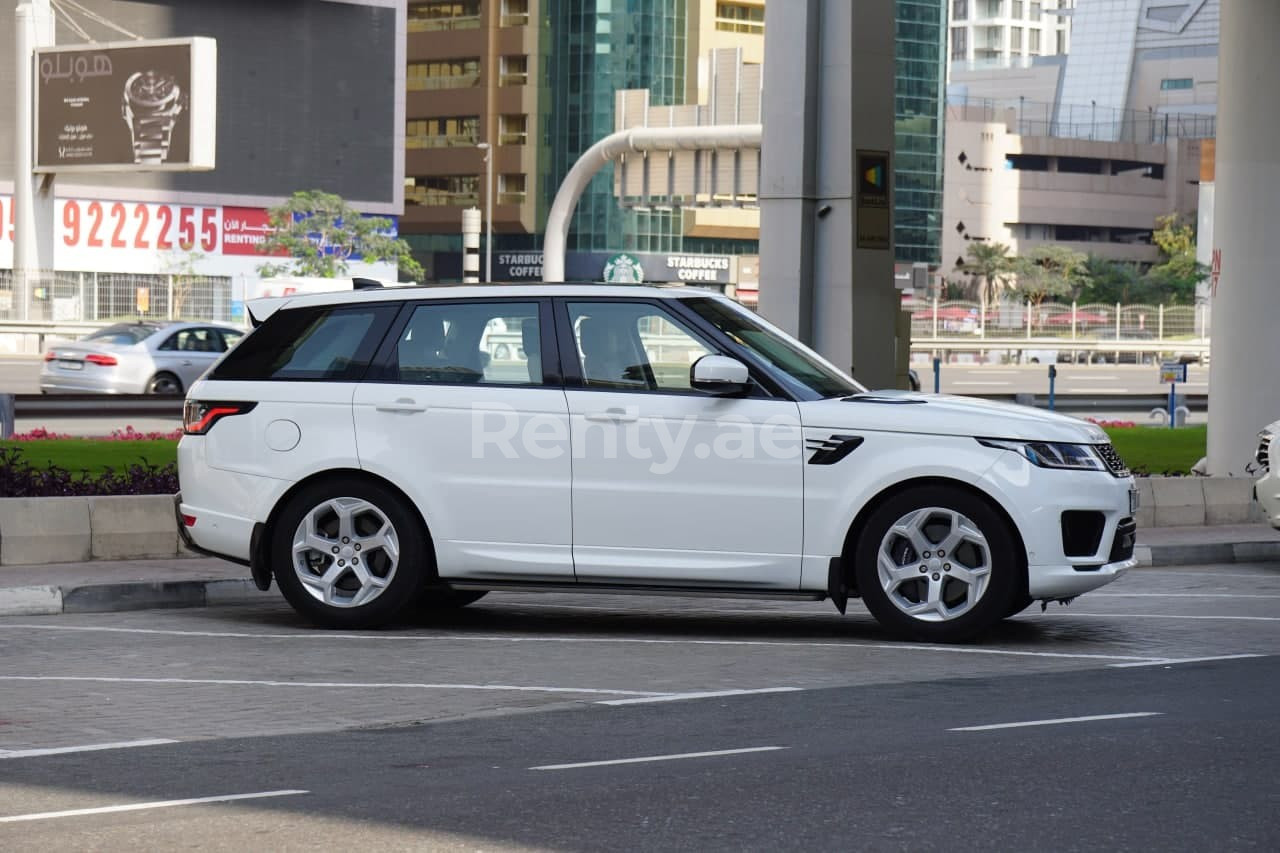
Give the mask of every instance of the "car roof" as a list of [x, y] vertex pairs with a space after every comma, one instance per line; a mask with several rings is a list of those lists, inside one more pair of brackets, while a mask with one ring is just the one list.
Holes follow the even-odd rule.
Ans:
[[454, 285], [418, 285], [342, 290], [256, 299], [248, 304], [251, 314], [260, 322], [279, 309], [321, 305], [335, 305], [418, 299], [527, 298], [555, 296], [652, 298], [668, 299], [693, 297], [721, 296], [717, 291], [698, 287], [603, 284], [590, 282], [568, 282], [564, 283], [501, 283]]

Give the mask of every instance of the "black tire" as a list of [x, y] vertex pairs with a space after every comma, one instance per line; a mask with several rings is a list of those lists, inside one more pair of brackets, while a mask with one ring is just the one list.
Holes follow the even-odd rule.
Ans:
[[1034, 601], [1029, 595], [1021, 594], [1017, 594], [1012, 599], [1008, 609], [1005, 614], [1005, 618], [1010, 618], [1020, 613], [1030, 606]]
[[479, 600], [488, 594], [488, 590], [453, 590], [445, 588], [429, 589], [424, 592], [419, 604], [421, 610], [429, 612], [440, 612], [461, 609]]
[[[371, 628], [389, 623], [420, 596], [433, 571], [433, 552], [428, 534], [415, 512], [393, 491], [379, 483], [353, 478], [318, 481], [295, 494], [279, 514], [272, 536], [271, 557], [272, 571], [284, 597], [299, 614], [318, 625], [337, 628]], [[311, 526], [324, 531], [322, 539], [341, 551], [336, 556], [310, 548], [294, 562], [294, 537], [303, 521], [315, 511]], [[336, 570], [332, 595], [312, 591], [314, 587], [302, 583], [302, 564], [318, 585], [342, 556], [353, 562]], [[340, 523], [337, 505], [350, 512], [351, 542], [343, 543], [335, 525]], [[376, 529], [385, 535], [388, 526], [398, 545], [398, 555], [393, 558], [377, 542]], [[364, 555], [363, 574], [376, 582], [365, 584], [357, 576], [355, 566]], [[358, 601], [361, 590], [380, 588], [364, 602]], [[363, 550], [357, 546], [363, 541], [370, 546]], [[322, 595], [337, 603], [320, 600]]]
[[[912, 487], [888, 498], [870, 514], [855, 547], [855, 572], [858, 591], [868, 609], [884, 627], [901, 637], [928, 642], [966, 642], [1006, 617], [1021, 587], [1015, 537], [1004, 517], [986, 500], [966, 490], [944, 484]], [[935, 507], [937, 514], [922, 513], [917, 516], [927, 543], [942, 544], [947, 535], [932, 540], [931, 531], [946, 518], [945, 512], [957, 512], [977, 528], [986, 545], [966, 541], [943, 561], [935, 551], [927, 559], [903, 538], [890, 538], [890, 529], [912, 514]], [[890, 560], [914, 572], [917, 563], [930, 569], [919, 577], [883, 581], [879, 558], [882, 547], [901, 556]], [[985, 582], [962, 583], [958, 573], [981, 563], [986, 565]], [[938, 613], [909, 614], [903, 607], [925, 607], [936, 592]], [[953, 600], [958, 591], [963, 593], [965, 602]], [[945, 609], [953, 610], [956, 615], [941, 615]], [[884, 584], [892, 586], [892, 598]]]
[[147, 393], [157, 395], [181, 395], [184, 390], [180, 379], [175, 375], [166, 371], [162, 371], [154, 376], [148, 384]]

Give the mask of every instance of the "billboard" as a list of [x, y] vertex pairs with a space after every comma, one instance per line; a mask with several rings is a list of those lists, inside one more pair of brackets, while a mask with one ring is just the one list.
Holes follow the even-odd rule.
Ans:
[[214, 168], [217, 88], [216, 42], [208, 37], [38, 48], [35, 57], [36, 171], [56, 173], [118, 171], [200, 171]]

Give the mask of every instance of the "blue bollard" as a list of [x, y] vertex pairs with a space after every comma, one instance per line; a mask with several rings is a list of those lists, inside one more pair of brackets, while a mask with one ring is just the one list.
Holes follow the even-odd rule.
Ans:
[[940, 393], [940, 374], [941, 358], [935, 356], [933, 359], [933, 390], [935, 394]]
[[1171, 429], [1176, 428], [1176, 383], [1171, 383], [1169, 387], [1168, 410], [1168, 421]]
[[1049, 392], [1048, 407], [1051, 412], [1055, 409], [1055, 387], [1057, 371], [1055, 364], [1050, 364], [1048, 368], [1049, 386]]

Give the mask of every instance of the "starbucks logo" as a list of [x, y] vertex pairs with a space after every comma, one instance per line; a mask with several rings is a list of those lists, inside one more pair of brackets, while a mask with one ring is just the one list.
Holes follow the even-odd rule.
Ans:
[[605, 265], [603, 273], [603, 281], [607, 283], [642, 283], [644, 279], [644, 271], [638, 259], [628, 254], [622, 253], [609, 258]]

